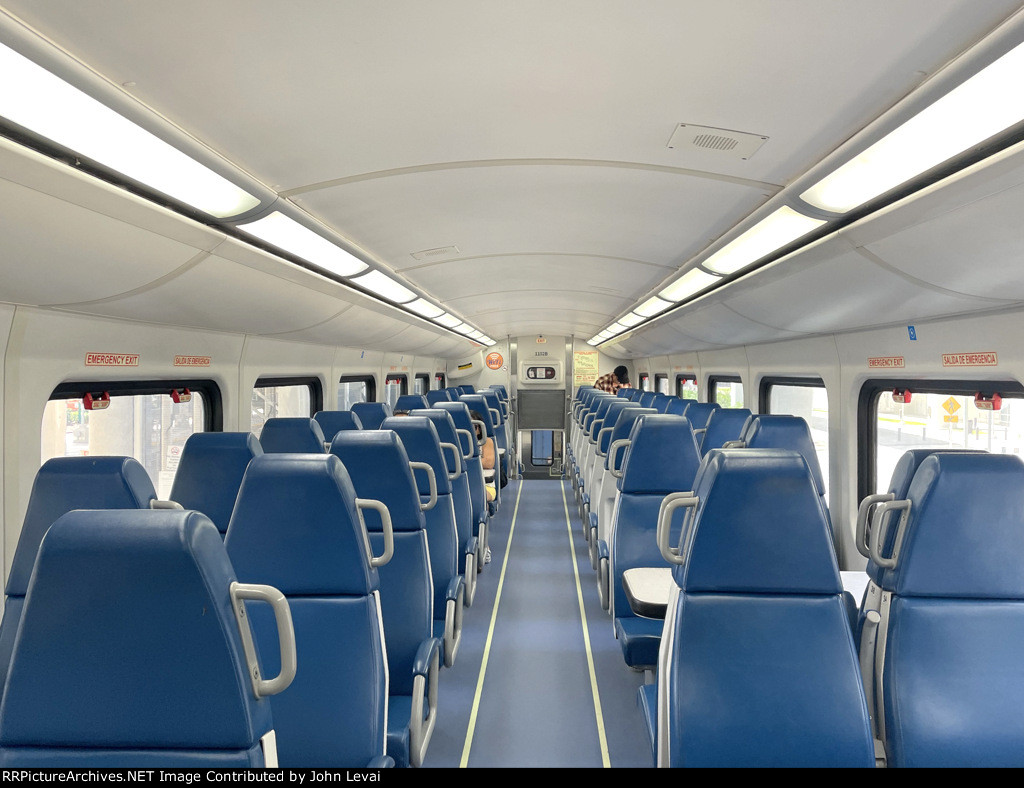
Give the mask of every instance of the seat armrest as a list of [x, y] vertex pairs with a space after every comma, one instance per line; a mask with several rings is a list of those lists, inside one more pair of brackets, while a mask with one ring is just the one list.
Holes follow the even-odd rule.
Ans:
[[442, 647], [441, 639], [432, 637], [422, 641], [417, 651], [413, 665], [413, 675], [427, 677], [430, 671], [432, 661], [439, 657]]
[[371, 759], [368, 763], [366, 768], [370, 769], [395, 768], [395, 760], [389, 756], [384, 755]]
[[455, 575], [450, 581], [446, 590], [446, 599], [452, 601], [457, 600], [460, 594], [464, 589], [464, 579], [462, 575]]

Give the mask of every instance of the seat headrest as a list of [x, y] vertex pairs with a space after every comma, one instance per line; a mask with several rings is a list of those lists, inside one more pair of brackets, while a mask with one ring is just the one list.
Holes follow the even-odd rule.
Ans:
[[[440, 437], [430, 418], [410, 415], [406, 417], [392, 417], [382, 422], [381, 429], [394, 431], [401, 440], [410, 461], [428, 463], [434, 470], [438, 495], [451, 495], [451, 483], [448, 477], [448, 470], [440, 445]], [[424, 496], [430, 493], [428, 475], [423, 471], [418, 470], [414, 472], [419, 494]]]
[[903, 499], [907, 497], [912, 480], [922, 462], [928, 457], [934, 454], [945, 453], [978, 453], [980, 452], [966, 449], [950, 449], [912, 449], [905, 452], [895, 466], [890, 481], [888, 492], [894, 494], [896, 499]]
[[422, 395], [410, 394], [406, 394], [398, 397], [394, 407], [394, 411], [409, 411], [415, 409], [424, 409], [428, 407], [428, 403], [426, 397]]
[[631, 388], [630, 391], [631, 392], [630, 397], [631, 401], [639, 403], [644, 392], [641, 389]]
[[337, 432], [344, 430], [356, 430], [363, 429], [362, 423], [358, 416], [351, 411], [319, 411], [313, 417], [320, 426], [325, 438], [325, 442], [329, 442]]
[[291, 454], [265, 455], [254, 459], [247, 469], [225, 539], [228, 553], [242, 582], [270, 584], [287, 595], [367, 595], [378, 587], [377, 571], [369, 563], [369, 544], [355, 508], [356, 491], [345, 467], [334, 455]]
[[48, 528], [62, 515], [74, 509], [147, 509], [156, 495], [152, 481], [140, 463], [133, 458], [118, 456], [88, 456], [84, 457], [62, 457], [49, 460], [37, 472], [6, 588], [6, 595], [21, 596], [25, 594], [41, 541]]
[[433, 390], [425, 394], [429, 405], [432, 406], [442, 402], [450, 402], [451, 400], [450, 396], [446, 390]]
[[[336, 434], [330, 448], [331, 454], [340, 458], [348, 470], [358, 497], [379, 500], [388, 506], [395, 532], [419, 531], [425, 527], [425, 519], [420, 507], [418, 490], [404, 445], [396, 432], [386, 429], [370, 431], [349, 431]], [[363, 517], [370, 532], [380, 532], [382, 528], [379, 518], [374, 511], [366, 510]], [[405, 417], [398, 420], [407, 421], [412, 417]]]
[[456, 387], [461, 395], [473, 394], [476, 392], [475, 387], [471, 384], [466, 384]]
[[707, 403], [694, 400], [688, 400], [683, 414], [692, 424], [694, 429], [701, 429], [706, 428], [709, 419], [712, 412], [720, 408], [719, 403]]
[[610, 437], [612, 441], [630, 438], [631, 433], [636, 420], [642, 416], [658, 414], [654, 408], [645, 408], [641, 407], [635, 403], [629, 402], [626, 407], [619, 411]]
[[491, 384], [489, 388], [497, 392], [500, 398], [504, 400], [508, 400], [508, 394], [506, 386], [503, 384]]
[[631, 390], [627, 388], [619, 388], [616, 392], [616, 396], [620, 398], [629, 398], [631, 395]]
[[656, 397], [656, 394], [653, 392], [641, 392], [638, 402], [644, 407], [652, 407]]
[[747, 448], [787, 449], [799, 452], [806, 460], [819, 495], [824, 495], [825, 491], [824, 481], [811, 434], [806, 421], [801, 417], [789, 415], [762, 415], [751, 416], [746, 424], [742, 436]]
[[255, 699], [229, 594], [235, 575], [218, 530], [201, 513], [177, 510], [83, 511], [69, 512], [54, 523], [43, 540], [28, 590], [3, 702], [0, 741], [5, 747], [18, 746], [106, 749], [249, 749], [271, 726], [269, 701]]
[[707, 455], [694, 488], [699, 501], [690, 533], [684, 537], [685, 565], [673, 569], [676, 582], [689, 593], [839, 594], [842, 588], [828, 523], [806, 462], [798, 452], [781, 450], [716, 449]]
[[721, 448], [725, 442], [739, 439], [743, 433], [744, 426], [751, 415], [750, 410], [745, 408], [719, 408], [712, 411], [707, 422], [707, 426], [701, 446], [702, 452], [706, 455], [711, 448]]
[[652, 406], [660, 413], [666, 413], [670, 402], [672, 398], [669, 395], [661, 393], [656, 393]]
[[494, 419], [486, 400], [480, 394], [464, 394], [458, 399], [468, 407], [470, 411], [475, 411], [480, 415], [486, 429], [486, 435], [490, 437], [494, 437], [496, 425]]
[[1007, 599], [1024, 600], [1024, 463], [1017, 455], [996, 455], [984, 453], [934, 453], [922, 461], [910, 485], [908, 496], [911, 506], [896, 568], [882, 573], [881, 586], [902, 596]]
[[263, 449], [254, 435], [248, 432], [202, 432], [192, 434], [187, 440], [182, 451], [169, 498], [186, 508], [202, 512], [210, 519], [222, 534], [226, 532], [240, 485], [249, 462], [255, 457], [263, 454]]
[[431, 408], [411, 411], [409, 415], [413, 417], [422, 417], [428, 419], [433, 425], [437, 433], [440, 442], [452, 444], [459, 448], [459, 457], [453, 457], [451, 450], [442, 449], [442, 455], [446, 465], [452, 473], [457, 469], [461, 471], [465, 470], [461, 457], [464, 445], [465, 441], [461, 441], [463, 447], [460, 447], [460, 440], [453, 420], [447, 411], [439, 408]]
[[478, 392], [488, 404], [489, 407], [494, 409], [498, 414], [498, 426], [502, 425], [505, 421], [500, 399], [496, 391], [488, 389]]
[[319, 424], [312, 418], [281, 417], [268, 419], [265, 423], [259, 438], [264, 453], [324, 453], [325, 438]]
[[682, 399], [677, 397], [671, 397], [666, 407], [665, 413], [673, 415], [684, 415], [686, 408], [693, 400]]
[[[603, 415], [603, 422], [600, 426], [600, 430], [610, 430], [601, 435], [597, 448], [600, 453], [606, 453], [611, 441], [611, 437], [620, 415], [624, 410], [631, 409], [636, 409], [633, 403], [622, 399], [616, 398]], [[599, 431], [594, 431], [593, 435], [595, 439], [599, 436]]]
[[457, 429], [470, 431], [471, 436], [459, 435], [462, 450], [467, 456], [474, 457], [479, 456], [480, 452], [479, 446], [475, 438], [475, 429], [471, 419], [469, 408], [465, 403], [459, 402], [440, 402], [435, 407], [448, 413]]
[[618, 489], [624, 494], [666, 494], [674, 492], [691, 490], [700, 464], [699, 452], [689, 423], [684, 417], [656, 413], [641, 415], [635, 420], [630, 436], [631, 441], [622, 464], [623, 476], [618, 479]]
[[371, 430], [378, 429], [382, 421], [391, 415], [391, 411], [388, 403], [378, 402], [365, 402], [352, 404], [351, 411], [358, 416], [362, 424], [363, 429]]

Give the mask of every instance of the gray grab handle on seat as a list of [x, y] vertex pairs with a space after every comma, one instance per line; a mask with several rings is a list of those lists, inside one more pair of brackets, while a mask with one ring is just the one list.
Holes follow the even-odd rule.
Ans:
[[[297, 653], [293, 626], [288, 603], [282, 592], [272, 586], [253, 584], [245, 584], [234, 581], [229, 585], [229, 594], [241, 637], [249, 675], [256, 698], [278, 694], [290, 686], [296, 674], [297, 662]], [[267, 680], [261, 678], [259, 670], [256, 650], [245, 609], [245, 600], [260, 601], [270, 605], [274, 613], [279, 643], [281, 670], [275, 678]]]
[[862, 500], [858, 509], [856, 528], [855, 545], [863, 557], [870, 558], [870, 550], [867, 538], [867, 524], [871, 518], [874, 507], [880, 503], [894, 500], [894, 493], [884, 493], [868, 495]]
[[448, 472], [449, 480], [453, 481], [461, 475], [462, 469], [462, 455], [460, 447], [448, 442], [440, 442], [442, 453], [445, 449], [449, 449], [453, 456], [455, 462], [456, 470]]
[[721, 448], [725, 449], [734, 448], [746, 448], [746, 440], [733, 440], [731, 441], [726, 441]]
[[689, 509], [684, 519], [682, 543], [685, 543], [689, 525], [692, 515], [699, 501], [692, 491], [672, 493], [663, 499], [659, 511], [657, 530], [657, 543], [662, 556], [672, 565], [682, 565], [685, 561], [685, 557], [679, 548], [673, 548], [669, 543], [672, 514], [676, 509], [683, 508]]
[[478, 445], [483, 446], [485, 441], [488, 437], [485, 423], [482, 420], [474, 419], [471, 422], [475, 425], [479, 425], [481, 432], [482, 437], [478, 439]]
[[183, 510], [184, 507], [179, 503], [169, 500], [150, 499], [150, 509], [155, 510]]
[[474, 444], [475, 439], [475, 435], [469, 430], [462, 428], [457, 428], [456, 432], [459, 436], [466, 435], [469, 441], [470, 451], [469, 455], [468, 453], [463, 455], [465, 459], [472, 457], [472, 447]]
[[609, 447], [608, 453], [611, 458], [609, 465], [609, 469], [613, 476], [620, 479], [623, 475], [623, 470], [614, 463], [618, 449], [628, 447], [631, 443], [630, 439], [620, 439], [613, 441]]
[[377, 512], [381, 518], [385, 542], [384, 551], [381, 556], [375, 556], [370, 552], [369, 557], [371, 566], [376, 567], [383, 566], [391, 560], [394, 551], [393, 526], [388, 507], [380, 500], [355, 498], [355, 502], [360, 520], [366, 532], [366, 528], [362, 513], [363, 509], [371, 509]]
[[[885, 569], [892, 569], [897, 566], [903, 537], [911, 506], [911, 502], [908, 498], [901, 500], [892, 500], [880, 503], [876, 507], [872, 516], [869, 543], [869, 557], [878, 566]], [[883, 528], [887, 514], [891, 511], [902, 511], [898, 524], [891, 557], [887, 558], [881, 555], [881, 544], [887, 528]]]
[[614, 427], [602, 427], [598, 432], [598, 434], [595, 443], [597, 447], [597, 456], [606, 456], [607, 452], [604, 454], [601, 453], [600, 448], [600, 444], [602, 439], [602, 435], [607, 432], [612, 432], [614, 429]]
[[410, 468], [426, 471], [428, 478], [428, 483], [430, 491], [430, 497], [428, 502], [419, 504], [421, 511], [427, 511], [431, 509], [436, 505], [438, 496], [436, 478], [433, 467], [428, 463], [423, 462], [409, 461]]

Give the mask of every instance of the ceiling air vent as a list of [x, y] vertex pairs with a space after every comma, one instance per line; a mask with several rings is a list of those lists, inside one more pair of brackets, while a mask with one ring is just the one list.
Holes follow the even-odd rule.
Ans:
[[415, 260], [427, 261], [456, 256], [461, 252], [454, 244], [449, 246], [429, 249], [411, 253], [411, 255]]
[[690, 124], [678, 124], [668, 142], [668, 148], [684, 151], [707, 151], [726, 155], [742, 160], [748, 160], [767, 141], [768, 137], [749, 133]]

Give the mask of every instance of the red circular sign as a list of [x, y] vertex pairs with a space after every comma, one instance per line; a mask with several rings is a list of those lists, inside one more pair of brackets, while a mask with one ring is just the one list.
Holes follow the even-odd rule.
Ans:
[[486, 357], [485, 362], [488, 368], [493, 370], [497, 370], [501, 368], [504, 362], [503, 356], [497, 352], [492, 352]]

